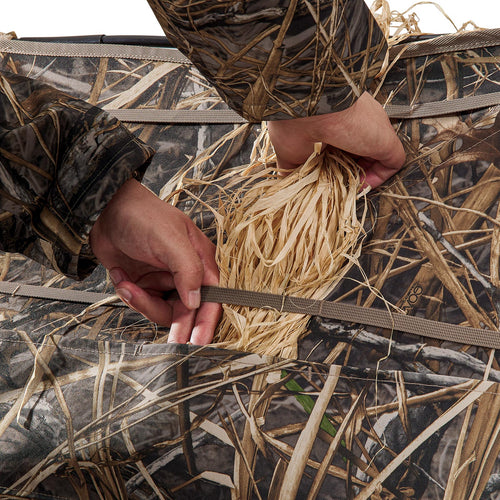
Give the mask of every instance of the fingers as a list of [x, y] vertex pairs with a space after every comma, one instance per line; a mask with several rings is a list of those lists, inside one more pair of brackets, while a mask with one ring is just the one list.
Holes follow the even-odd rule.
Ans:
[[[179, 300], [169, 301], [167, 302], [171, 315], [171, 324], [162, 326], [171, 326], [169, 336], [169, 342], [184, 343], [189, 341], [193, 344], [200, 345], [205, 345], [211, 342], [216, 328], [222, 312], [222, 305], [214, 303], [202, 303], [200, 307], [195, 311], [188, 308]], [[150, 292], [153, 290], [172, 290], [176, 288], [174, 278], [170, 273], [162, 272], [150, 273], [141, 278], [136, 284]], [[208, 265], [208, 270], [205, 271], [202, 285], [218, 285], [218, 268]], [[149, 312], [149, 316], [150, 320], [153, 314]], [[141, 303], [143, 310], [145, 306]]]
[[195, 321], [196, 315], [196, 311], [188, 309], [181, 301], [174, 301], [172, 308], [172, 321], [168, 338], [168, 343], [185, 343], [190, 341], [191, 335]]
[[[147, 290], [165, 290], [176, 289], [181, 300], [169, 302], [171, 309], [171, 325], [169, 337], [169, 342], [185, 342], [190, 341], [199, 345], [208, 343], [212, 340], [214, 332], [220, 316], [221, 307], [217, 305], [201, 304], [201, 295], [200, 290], [202, 285], [217, 285], [219, 280], [219, 272], [215, 260], [215, 246], [187, 216], [178, 210], [171, 207], [168, 220], [170, 227], [170, 232], [155, 231], [156, 238], [152, 245], [155, 257], [164, 262], [168, 272], [164, 271], [153, 272], [141, 277], [135, 284]], [[149, 318], [154, 317], [149, 308], [147, 313]], [[147, 307], [147, 302], [141, 302], [142, 308]], [[175, 220], [177, 225], [172, 225]], [[139, 311], [144, 313], [144, 308]]]
[[[308, 130], [308, 123], [312, 120], [309, 118], [298, 118], [300, 119], [288, 120], [270, 121], [267, 125], [270, 138], [276, 154], [276, 163], [279, 171], [284, 175], [289, 173], [306, 161], [313, 151], [314, 147], [314, 141], [304, 131]], [[318, 117], [312, 117], [314, 121]]]
[[201, 300], [200, 289], [203, 280], [204, 270], [203, 265], [197, 254], [189, 255], [185, 255], [184, 261], [179, 263], [171, 262], [174, 282], [182, 302], [188, 310], [195, 310], [200, 307]]
[[[160, 225], [152, 231], [150, 242], [150, 251], [158, 269], [168, 270], [173, 278], [175, 286], [184, 305], [191, 310], [197, 309], [200, 305], [200, 289], [206, 272], [205, 268], [209, 263], [215, 267], [215, 250], [211, 249], [212, 244], [188, 217], [176, 208], [163, 204], [167, 209], [159, 223]], [[197, 242], [202, 240], [203, 244]], [[197, 247], [201, 247], [199, 251]]]
[[[113, 268], [109, 272], [117, 293], [126, 304], [160, 326], [170, 327], [169, 342], [183, 343], [190, 342], [197, 345], [205, 345], [211, 342], [222, 311], [221, 305], [213, 303], [202, 303], [198, 310], [188, 309], [181, 300], [164, 300], [164, 291], [175, 289], [175, 282], [171, 273], [158, 271], [149, 273], [145, 275], [135, 283], [129, 280], [127, 273], [119, 268]], [[206, 273], [203, 284], [211, 284], [216, 285], [218, 281], [218, 271]]]
[[361, 188], [363, 189], [368, 186], [375, 188], [379, 186], [385, 182], [398, 172], [399, 168], [392, 169], [388, 167], [380, 162], [376, 161], [368, 163], [361, 165], [364, 169], [364, 176], [362, 186]]
[[363, 158], [358, 160], [358, 163], [363, 170], [361, 190], [367, 187], [376, 188], [385, 182], [398, 172], [400, 168], [399, 165], [393, 168], [391, 168], [377, 160]]
[[214, 333], [222, 313], [222, 306], [219, 304], [206, 302], [202, 304], [197, 313], [194, 327], [191, 333], [191, 343], [198, 345], [206, 345], [212, 342]]
[[203, 303], [197, 312], [187, 309], [182, 302], [176, 301], [173, 305], [172, 323], [169, 334], [168, 343], [183, 343], [190, 342], [196, 345], [207, 345], [212, 341], [214, 332], [221, 314], [221, 305], [213, 303]]
[[388, 116], [382, 106], [366, 91], [358, 100], [353, 107], [353, 111], [347, 123], [357, 124], [356, 142], [348, 145], [345, 149], [361, 157], [359, 163], [365, 170], [364, 186], [368, 185], [374, 188], [380, 185], [399, 171], [405, 162], [406, 156], [403, 146], [392, 126]]
[[[199, 307], [195, 315], [183, 299], [181, 304], [174, 305], [172, 324], [169, 336], [169, 342], [190, 342], [197, 345], [205, 345], [211, 342], [222, 311], [221, 305], [213, 303], [200, 303], [199, 287], [196, 298]], [[192, 245], [201, 264], [202, 271], [197, 277], [199, 281], [201, 275], [201, 285], [219, 285], [219, 271], [215, 262], [215, 247], [207, 237], [196, 228], [189, 235]], [[182, 277], [180, 269], [174, 275], [175, 285], [182, 299], [181, 290], [184, 285], [191, 292], [189, 280], [190, 276], [186, 273]]]
[[126, 272], [120, 268], [112, 268], [109, 273], [117, 294], [128, 306], [140, 313], [150, 320], [161, 326], [170, 326], [172, 319], [172, 305], [163, 299], [163, 292], [174, 288], [172, 276], [168, 273], [164, 272], [155, 272], [146, 274], [143, 278], [135, 283], [130, 280]]
[[406, 157], [403, 146], [392, 129], [391, 126], [391, 132], [395, 135], [391, 136], [387, 136], [389, 144], [377, 154], [377, 150], [373, 152], [373, 158], [362, 158], [358, 160], [359, 165], [364, 169], [363, 187], [370, 186], [374, 188], [378, 187], [392, 177], [401, 169], [404, 164]]
[[393, 175], [403, 166], [405, 159], [404, 149], [384, 109], [369, 93], [365, 91], [351, 107], [339, 112], [296, 119], [269, 122], [268, 126], [270, 138], [275, 150], [279, 169], [291, 169], [303, 164], [311, 153], [316, 142], [349, 152], [359, 158], [369, 159], [371, 172], [367, 172], [365, 184], [376, 187]]
[[171, 304], [164, 300], [162, 296], [150, 293], [134, 283], [127, 281], [122, 281], [115, 289], [120, 298], [130, 307], [143, 315], [151, 321], [161, 326], [169, 327], [172, 322], [173, 313]]
[[218, 285], [219, 272], [215, 260], [215, 247], [209, 239], [189, 220], [187, 239], [169, 256], [169, 265], [174, 281], [175, 286], [183, 303], [187, 309], [193, 310], [199, 308], [201, 299], [200, 292], [201, 285]]
[[[202, 343], [211, 340], [218, 317], [218, 307], [201, 306], [200, 288], [204, 284], [218, 284], [218, 270], [215, 260], [215, 247], [194, 223], [180, 210], [162, 201], [150, 191], [135, 180], [130, 180], [121, 187], [108, 204], [94, 225], [90, 236], [92, 250], [100, 262], [108, 269], [117, 292], [128, 305], [153, 321], [163, 326], [173, 326], [172, 338], [184, 341], [190, 338], [192, 328], [197, 324], [195, 337]], [[163, 300], [162, 291], [177, 289], [181, 301], [172, 302]], [[196, 312], [200, 307], [199, 318]]]

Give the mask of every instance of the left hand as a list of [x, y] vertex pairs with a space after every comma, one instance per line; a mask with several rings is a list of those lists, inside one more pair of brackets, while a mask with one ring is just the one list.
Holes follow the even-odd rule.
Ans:
[[[219, 273], [215, 260], [215, 247], [211, 242], [183, 212], [161, 200], [136, 180], [131, 179], [120, 188], [96, 221], [90, 235], [90, 244], [97, 259], [108, 269], [117, 293], [127, 304], [161, 326], [170, 326], [169, 342], [185, 343], [190, 340], [194, 344], [202, 345], [211, 342], [221, 311], [221, 305], [212, 303], [200, 303], [200, 286], [205, 285], [217, 285]], [[177, 288], [180, 300], [163, 300], [163, 292]]]

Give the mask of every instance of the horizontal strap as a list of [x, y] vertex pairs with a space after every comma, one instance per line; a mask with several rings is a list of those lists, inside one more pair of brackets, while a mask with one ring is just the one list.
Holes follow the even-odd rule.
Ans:
[[397, 55], [402, 59], [469, 50], [500, 45], [500, 28], [469, 31], [452, 34], [440, 35], [427, 40], [395, 45], [389, 50], [389, 56], [392, 61]]
[[492, 92], [494, 93], [470, 96], [449, 100], [430, 102], [413, 105], [394, 105], [388, 104], [384, 108], [389, 117], [397, 119], [412, 119], [447, 115], [470, 111], [500, 105], [500, 92]]
[[[109, 109], [108, 112], [124, 123], [150, 123], [167, 124], [171, 123], [202, 124], [239, 124], [248, 122], [233, 110], [175, 110], [153, 109]], [[489, 94], [471, 96], [450, 100], [425, 103], [414, 105], [394, 105], [388, 104], [384, 108], [390, 118], [397, 119], [412, 119], [437, 116], [441, 116], [459, 113], [500, 105], [500, 91]]]
[[[169, 62], [192, 66], [191, 61], [176, 49], [170, 48], [129, 45], [118, 45], [79, 43], [43, 42], [11, 39], [0, 36], [0, 52], [17, 54], [59, 57], [109, 57]], [[405, 58], [496, 45], [500, 45], [500, 29], [486, 30], [439, 36], [430, 40], [395, 46], [391, 50], [391, 59], [402, 52], [401, 57]], [[245, 123], [244, 119], [232, 110], [163, 110], [141, 109], [121, 109], [109, 111], [123, 122], [142, 123]], [[490, 94], [471, 96], [452, 100], [432, 102], [415, 105], [394, 105], [388, 104], [385, 108], [387, 113], [391, 118], [400, 119], [420, 118], [446, 115], [483, 108], [500, 104], [500, 91]]]
[[333, 302], [251, 291], [208, 286], [202, 288], [202, 301], [244, 306], [273, 309], [282, 312], [303, 314], [393, 330], [436, 339], [449, 341], [465, 345], [473, 345], [490, 348], [500, 348], [500, 332], [456, 325], [388, 311], [379, 309], [362, 307], [350, 304]]
[[[500, 349], [500, 332], [491, 330], [466, 327], [378, 309], [362, 307], [356, 305], [267, 293], [211, 286], [203, 286], [201, 292], [202, 301], [258, 308], [271, 309], [282, 312], [314, 316], [403, 332], [420, 336], [443, 340], [465, 345], [473, 345], [488, 348]], [[67, 289], [61, 289], [11, 282], [0, 282], [0, 293], [9, 295], [88, 304], [104, 303], [101, 305], [123, 306], [116, 295]]]
[[245, 119], [232, 110], [208, 110], [204, 109], [196, 110], [175, 110], [153, 109], [118, 109], [114, 110], [110, 109], [107, 111], [121, 121], [128, 123], [160, 123], [164, 124], [173, 123], [204, 124], [233, 124], [246, 123]]
[[25, 55], [47, 56], [60, 57], [84, 57], [89, 58], [96, 57], [100, 58], [103, 57], [160, 61], [188, 65], [192, 65], [191, 61], [183, 55], [176, 49], [171, 48], [153, 47], [133, 45], [119, 45], [79, 43], [45, 42], [30, 41], [11, 39], [4, 37], [0, 37], [0, 52]]
[[[172, 48], [137, 45], [90, 43], [78, 43], [51, 41], [41, 41], [10, 39], [6, 37], [0, 37], [0, 52], [12, 53], [28, 55], [63, 56], [72, 57], [112, 57], [173, 62], [184, 64], [192, 64], [189, 59], [184, 56], [176, 49]], [[500, 45], [500, 27], [491, 29], [481, 30], [442, 35], [426, 40], [397, 45], [391, 48], [389, 53], [391, 60], [398, 56], [402, 58], [410, 58]]]
[[[125, 306], [126, 305], [119, 301], [119, 297], [115, 295], [104, 293], [92, 292], [69, 289], [63, 289], [26, 284], [15, 282], [0, 281], [0, 293], [12, 296], [16, 296], [41, 299], [58, 301], [71, 302], [91, 305], [103, 302], [111, 302], [105, 305]], [[116, 303], [112, 303], [113, 299]]]

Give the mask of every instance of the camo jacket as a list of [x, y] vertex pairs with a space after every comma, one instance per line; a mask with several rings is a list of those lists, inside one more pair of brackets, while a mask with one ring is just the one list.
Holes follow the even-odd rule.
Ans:
[[[170, 42], [187, 55], [227, 102], [249, 121], [307, 116], [346, 109], [369, 86], [372, 78], [380, 69], [386, 50], [384, 38], [363, 0], [256, 0], [252, 1], [218, 0], [148, 0]], [[71, 277], [82, 278], [97, 264], [88, 244], [88, 237], [93, 223], [121, 185], [134, 175], [140, 178], [154, 153], [115, 119], [96, 107], [28, 78], [0, 71], [0, 250], [22, 253]]]
[[387, 49], [384, 36], [363, 0], [213, 0], [209, 1], [187, 0], [147, 0], [169, 39], [188, 57], [217, 89], [226, 102], [249, 121], [258, 122], [264, 119], [278, 119], [307, 116], [339, 111], [350, 106], [369, 85], [375, 75], [380, 71]]

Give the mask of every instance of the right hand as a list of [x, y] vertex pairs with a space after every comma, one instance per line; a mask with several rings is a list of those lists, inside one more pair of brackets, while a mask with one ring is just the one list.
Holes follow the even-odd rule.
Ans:
[[[221, 312], [221, 305], [212, 303], [200, 303], [200, 286], [205, 285], [218, 285], [219, 272], [215, 260], [215, 247], [210, 241], [184, 213], [161, 200], [136, 180], [131, 179], [122, 186], [108, 204], [95, 223], [90, 235], [91, 247], [98, 260], [108, 269], [117, 293], [127, 305], [140, 312], [152, 321], [164, 326], [170, 326], [169, 342], [184, 343], [188, 341], [198, 345], [207, 344], [212, 340]], [[173, 300], [163, 300], [164, 291], [177, 290], [180, 298]]]

